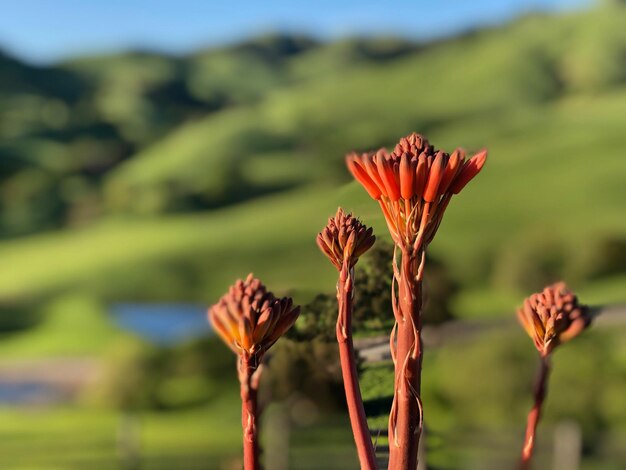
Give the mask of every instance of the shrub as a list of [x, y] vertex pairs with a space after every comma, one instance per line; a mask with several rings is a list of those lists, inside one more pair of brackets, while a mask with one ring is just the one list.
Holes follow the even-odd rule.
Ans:
[[[390, 243], [379, 239], [370, 251], [365, 254], [356, 266], [355, 301], [352, 326], [355, 332], [368, 332], [391, 329], [394, 319], [391, 307], [391, 288], [393, 247]], [[446, 266], [438, 260], [428, 257], [425, 274], [425, 301], [424, 324], [439, 324], [453, 318], [449, 300], [460, 290], [458, 284], [452, 279]], [[319, 294], [308, 304], [303, 306], [299, 320], [287, 336], [299, 341], [303, 341], [317, 338], [335, 342], [335, 325], [337, 317], [337, 302], [334, 294]]]
[[271, 400], [286, 400], [299, 395], [306, 397], [322, 409], [331, 410], [340, 408], [345, 401], [345, 397], [336, 343], [327, 342], [319, 338], [304, 342], [293, 341], [284, 338], [273, 347], [269, 357], [266, 371], [263, 375], [262, 381], [266, 382], [271, 392]]
[[197, 405], [208, 402], [225, 389], [237, 386], [237, 379], [233, 369], [234, 359], [231, 352], [223, 347], [219, 339], [215, 337], [196, 340], [169, 348], [161, 348], [130, 337], [125, 337], [113, 347], [105, 361], [104, 374], [95, 387], [87, 391], [86, 400], [102, 405], [126, 410], [147, 409], [173, 409]]

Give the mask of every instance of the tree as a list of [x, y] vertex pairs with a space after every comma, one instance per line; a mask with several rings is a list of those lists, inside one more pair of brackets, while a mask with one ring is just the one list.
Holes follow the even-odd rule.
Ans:
[[[391, 290], [393, 246], [384, 240], [378, 240], [372, 249], [364, 255], [356, 266], [355, 295], [356, 296], [353, 315], [353, 331], [359, 332], [390, 329], [394, 320], [391, 304]], [[308, 304], [303, 307], [300, 317], [295, 326], [287, 335], [295, 341], [308, 341], [315, 338], [330, 342], [335, 342], [335, 325], [337, 317], [337, 302], [334, 294], [319, 294]], [[450, 300], [459, 288], [458, 284], [453, 280], [444, 264], [437, 260], [429, 257], [425, 274], [425, 300], [424, 320], [425, 324], [438, 324], [452, 319], [453, 315], [450, 308]]]

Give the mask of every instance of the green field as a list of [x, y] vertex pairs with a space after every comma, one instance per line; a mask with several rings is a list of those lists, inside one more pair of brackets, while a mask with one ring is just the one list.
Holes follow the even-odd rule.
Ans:
[[[173, 411], [138, 411], [131, 414], [89, 406], [55, 407], [47, 406], [0, 408], [2, 466], [7, 469], [116, 468], [134, 458], [141, 460], [141, 468], [160, 469], [183, 467], [193, 469], [214, 469], [237, 463], [240, 453], [239, 396], [230, 386], [227, 393], [219, 395], [204, 405]], [[530, 342], [521, 331], [508, 327], [482, 334], [470, 342], [463, 339], [427, 351], [424, 367], [424, 402], [427, 411], [426, 420], [429, 464], [452, 468], [511, 467], [516, 460], [526, 413], [531, 401], [529, 389], [537, 359]], [[571, 421], [581, 424], [583, 441], [590, 450], [583, 456], [581, 469], [619, 469], [625, 455], [621, 443], [626, 435], [624, 408], [620, 406], [625, 388], [626, 352], [623, 342], [624, 329], [601, 327], [565, 346], [556, 354], [548, 401], [540, 431], [541, 440], [536, 460], [547, 467], [552, 459], [554, 433], [560, 424]], [[268, 460], [282, 455], [281, 446], [289, 446], [287, 458], [292, 468], [350, 469], [356, 464], [347, 418], [344, 413], [319, 414], [304, 401], [290, 411], [284, 406], [271, 406], [264, 414], [262, 432]], [[361, 381], [372, 430], [385, 429], [393, 376], [391, 363], [365, 365]], [[491, 371], [499, 380], [476, 381], [476, 370]], [[377, 437], [377, 446], [385, 446], [385, 435]]]
[[[219, 469], [240, 464], [240, 432], [238, 395], [234, 393], [199, 409], [172, 413], [146, 413], [127, 415], [121, 413], [83, 408], [0, 409], [0, 432], [5, 438], [1, 444], [3, 469], [38, 469], [42, 470], [91, 468], [100, 469], [125, 468], [139, 463], [141, 468], [156, 469], [186, 468], [191, 469]], [[356, 456], [351, 445], [352, 438], [343, 417], [322, 417], [304, 428], [294, 424], [288, 436], [289, 451], [288, 460], [298, 468], [314, 469], [321, 465], [325, 468], [340, 470], [354, 468]], [[273, 451], [271, 442], [266, 442], [267, 453]], [[268, 415], [275, 415], [277, 410], [269, 410]], [[276, 431], [284, 433], [288, 431], [283, 428]]]

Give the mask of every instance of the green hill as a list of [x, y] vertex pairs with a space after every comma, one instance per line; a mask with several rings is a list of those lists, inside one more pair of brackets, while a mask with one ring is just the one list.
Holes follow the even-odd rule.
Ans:
[[[387, 38], [320, 43], [306, 38], [273, 36], [181, 57], [136, 53], [77, 59], [53, 68], [84, 85], [77, 100], [56, 92], [17, 88], [0, 99], [14, 126], [0, 131], [11, 143], [0, 145], [3, 161], [13, 162], [0, 172], [0, 235], [0, 298], [13, 300], [51, 294], [76, 285], [105, 299], [214, 300], [234, 278], [253, 271], [281, 292], [293, 290], [305, 300], [314, 292], [332, 290], [334, 274], [313, 243], [315, 234], [340, 203], [385, 233], [376, 205], [349, 178], [342, 161], [348, 150], [392, 145], [400, 136], [414, 130], [424, 133], [439, 147], [490, 148], [490, 158], [483, 174], [452, 203], [432, 250], [464, 285], [465, 298], [496, 298], [496, 288], [505, 293], [490, 308], [511, 308], [507, 302], [520, 296], [540, 267], [546, 276], [563, 276], [582, 287], [620, 275], [604, 246], [619, 246], [626, 237], [624, 134], [626, 99], [626, 8], [612, 7], [565, 15], [531, 15], [504, 26], [425, 45]], [[30, 103], [31, 118], [15, 114], [14, 103]], [[49, 114], [32, 111], [49, 102], [54, 103]], [[24, 66], [30, 76], [48, 73]]]

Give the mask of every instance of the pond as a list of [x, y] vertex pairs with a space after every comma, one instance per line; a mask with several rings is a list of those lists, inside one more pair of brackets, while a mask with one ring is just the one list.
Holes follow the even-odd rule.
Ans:
[[188, 340], [207, 336], [211, 334], [211, 328], [207, 319], [207, 308], [201, 305], [189, 304], [154, 304], [120, 303], [110, 306], [110, 312], [116, 324], [122, 328], [132, 332], [154, 343], [161, 345], [168, 345]]

